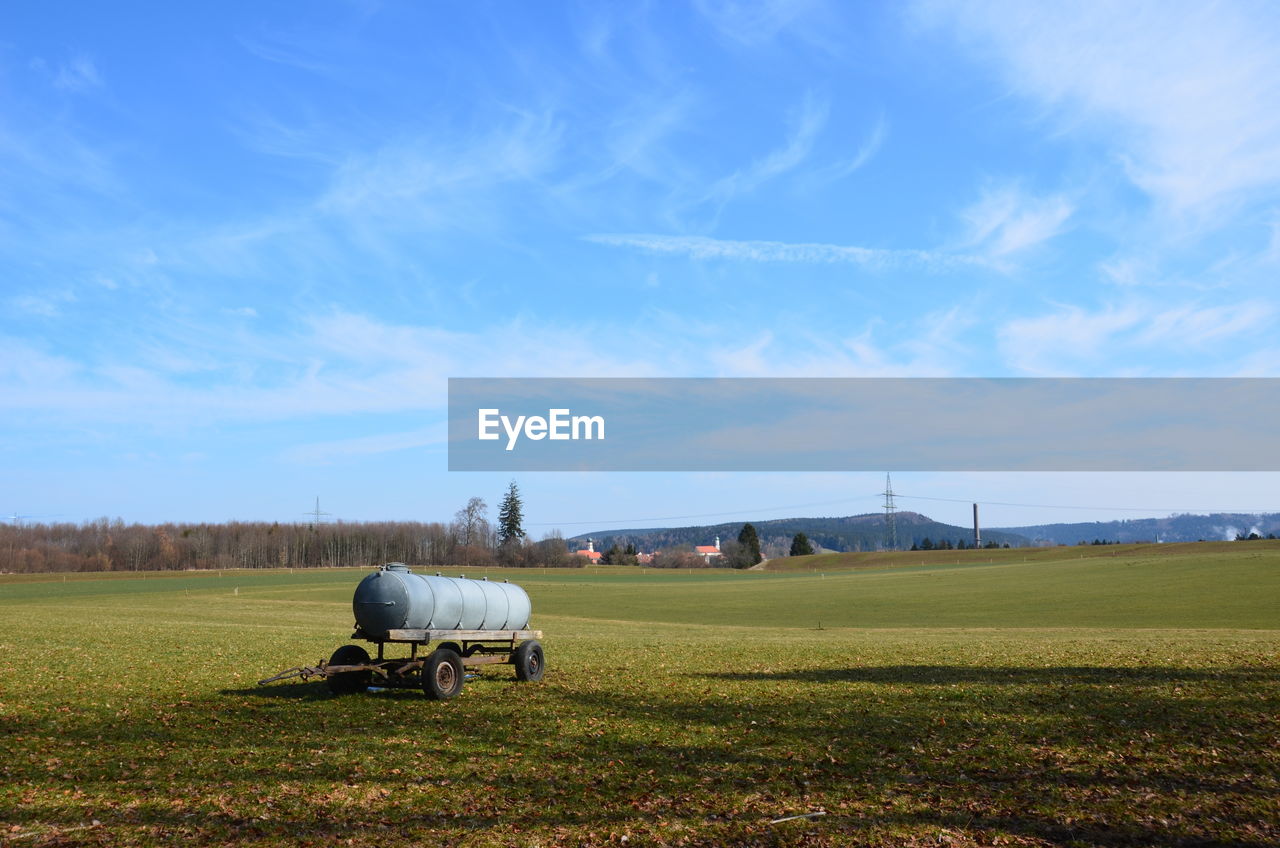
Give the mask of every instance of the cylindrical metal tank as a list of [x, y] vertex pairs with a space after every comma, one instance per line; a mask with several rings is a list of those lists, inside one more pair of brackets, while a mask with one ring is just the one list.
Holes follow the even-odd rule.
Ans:
[[531, 613], [531, 604], [527, 593], [519, 586], [511, 583], [413, 574], [403, 563], [391, 563], [366, 576], [357, 587], [353, 599], [353, 609], [358, 627], [373, 640], [383, 639], [390, 629], [472, 630], [520, 630], [527, 627]]

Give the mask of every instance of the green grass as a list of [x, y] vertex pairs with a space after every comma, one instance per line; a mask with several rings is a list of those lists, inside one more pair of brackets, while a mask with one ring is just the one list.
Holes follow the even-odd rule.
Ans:
[[[796, 573], [663, 572], [602, 568], [504, 573], [529, 590], [547, 651], [548, 675], [541, 684], [516, 684], [504, 666], [469, 682], [459, 699], [441, 704], [401, 690], [334, 699], [317, 683], [256, 687], [253, 681], [280, 669], [325, 658], [350, 635], [350, 595], [363, 570], [0, 579], [0, 844], [485, 845], [621, 844], [640, 845], [1275, 845], [1280, 836], [1280, 551], [1270, 546], [1192, 546], [1177, 550], [1093, 548], [1022, 562], [1016, 557], [900, 559]], [[772, 825], [772, 819], [813, 811], [827, 815]]]
[[773, 572], [811, 572], [955, 563], [1042, 563], [1083, 559], [1113, 559], [1128, 558], [1159, 559], [1191, 557], [1220, 559], [1261, 555], [1272, 557], [1280, 554], [1280, 540], [1256, 540], [1245, 543], [1229, 542], [1208, 542], [1159, 544], [1141, 543], [1099, 546], [1092, 545], [997, 549], [834, 553], [774, 559], [765, 563], [765, 570]]

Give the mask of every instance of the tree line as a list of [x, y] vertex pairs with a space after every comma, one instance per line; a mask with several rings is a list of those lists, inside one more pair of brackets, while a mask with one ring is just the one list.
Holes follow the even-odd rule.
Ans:
[[[752, 522], [764, 557], [770, 559], [789, 556], [796, 536], [802, 534], [813, 551], [871, 552], [885, 550], [887, 527], [883, 513], [839, 517], [770, 519]], [[733, 539], [743, 525], [737, 521], [710, 525], [661, 528], [620, 529], [593, 535], [601, 551], [609, 550], [614, 545], [632, 544], [643, 551], [704, 544], [716, 535]], [[950, 539], [955, 544], [971, 532], [966, 528], [940, 523], [914, 512], [902, 511], [897, 514], [897, 536], [904, 550], [913, 543], [918, 545], [927, 537], [933, 540]], [[1029, 538], [995, 529], [983, 530], [983, 540], [1019, 547], [1030, 544]]]
[[415, 522], [339, 522], [314, 525], [259, 522], [137, 524], [103, 518], [81, 524], [59, 523], [0, 527], [0, 573], [140, 571], [251, 568], [367, 566], [396, 561], [423, 566], [490, 566], [494, 565], [548, 567], [579, 565], [556, 533], [539, 542], [527, 542], [516, 548], [495, 549], [485, 537], [460, 535], [452, 524]]
[[[722, 543], [718, 556], [704, 556], [688, 545], [679, 545], [665, 548], [655, 553], [651, 566], [659, 568], [726, 568], [745, 569], [763, 561], [760, 541], [755, 527], [749, 522], [742, 526], [735, 540], [731, 539]], [[620, 549], [616, 543], [609, 553]], [[634, 545], [627, 548], [634, 551]]]
[[[18, 573], [334, 567], [368, 566], [397, 561], [419, 566], [582, 567], [587, 558], [575, 555], [557, 530], [534, 542], [523, 527], [523, 500], [513, 480], [501, 500], [496, 524], [489, 520], [488, 504], [481, 497], [471, 497], [448, 522], [347, 522], [303, 523], [255, 522], [139, 524], [104, 518], [82, 523], [0, 525], [0, 572]], [[722, 544], [719, 556], [702, 556], [689, 545], [672, 545], [657, 551], [650, 565], [663, 568], [750, 567], [762, 561], [762, 539], [750, 522]], [[637, 565], [640, 558], [636, 544], [616, 542], [603, 555], [604, 564]], [[789, 549], [779, 544], [773, 556], [813, 554], [815, 547], [805, 532], [794, 533]], [[927, 550], [935, 544], [926, 538], [922, 547]]]
[[578, 564], [557, 532], [538, 542], [526, 540], [522, 528], [516, 536], [509, 532], [522, 521], [514, 482], [507, 495], [516, 497], [496, 529], [487, 519], [487, 506], [481, 498], [470, 498], [450, 523], [405, 521], [306, 523], [252, 522], [139, 524], [105, 517], [82, 523], [0, 525], [0, 572], [23, 573], [88, 571], [93, 572], [252, 568], [365, 566], [397, 561], [422, 566], [569, 566]]
[[[962, 538], [954, 542], [948, 539], [942, 539], [936, 542], [927, 536], [918, 542], [914, 541], [909, 551], [947, 550], [958, 550], [977, 549], [979, 546]], [[1011, 548], [1008, 542], [1001, 543], [989, 539], [985, 544], [980, 545], [982, 549], [988, 549]]]
[[262, 522], [127, 524], [122, 520], [102, 518], [80, 524], [39, 524], [0, 527], [0, 570], [14, 572], [73, 571], [124, 571], [286, 567], [348, 566], [378, 561], [412, 561], [434, 564], [450, 563], [460, 546], [448, 527], [439, 523], [388, 522], [299, 525]]

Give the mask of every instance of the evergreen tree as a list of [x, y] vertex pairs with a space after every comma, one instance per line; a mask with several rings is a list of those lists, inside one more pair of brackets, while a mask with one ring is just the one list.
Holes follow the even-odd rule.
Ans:
[[739, 534], [738, 539], [739, 544], [742, 545], [748, 555], [745, 559], [749, 560], [749, 565], [759, 564], [763, 558], [760, 551], [760, 546], [757, 532], [752, 524], [748, 523], [743, 526]]
[[614, 542], [607, 552], [602, 556], [601, 564], [616, 565], [638, 565], [638, 557], [633, 544], [629, 544], [625, 549], [619, 542]]
[[789, 555], [796, 556], [810, 555], [814, 553], [813, 547], [805, 533], [799, 532], [794, 536]]
[[510, 542], [520, 540], [526, 535], [522, 525], [522, 503], [516, 482], [511, 480], [508, 490], [501, 503], [499, 514], [499, 544], [504, 546]]

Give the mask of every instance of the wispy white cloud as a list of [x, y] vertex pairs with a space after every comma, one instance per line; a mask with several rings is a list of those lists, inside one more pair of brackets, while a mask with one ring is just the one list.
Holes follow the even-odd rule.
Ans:
[[1049, 107], [1074, 130], [1101, 131], [1133, 182], [1173, 212], [1210, 216], [1223, 204], [1280, 183], [1280, 50], [1280, 18], [1267, 3], [1134, 2], [1119, 4], [1097, 1], [1052, 5], [967, 0], [923, 0], [916, 5], [921, 20], [956, 32], [983, 60], [995, 63], [1013, 90]]
[[1253, 351], [1242, 357], [1234, 375], [1241, 377], [1264, 377], [1273, 378], [1280, 377], [1280, 346], [1270, 346]]
[[618, 167], [628, 169], [648, 179], [663, 182], [680, 178], [683, 168], [666, 148], [665, 143], [676, 133], [687, 128], [697, 104], [697, 97], [690, 91], [664, 92], [661, 97], [643, 97], [628, 105], [605, 129], [605, 146], [610, 155], [609, 169], [604, 176], [612, 176]]
[[9, 303], [11, 308], [18, 312], [41, 317], [56, 317], [61, 314], [63, 306], [70, 303], [74, 303], [77, 299], [76, 295], [70, 290], [63, 291], [21, 295], [10, 298]]
[[1135, 336], [1136, 343], [1151, 345], [1188, 345], [1196, 347], [1218, 344], [1238, 336], [1264, 329], [1273, 323], [1276, 310], [1272, 304], [1260, 301], [1248, 301], [1243, 303], [1219, 306], [1181, 305], [1165, 309], [1152, 316]]
[[339, 157], [326, 150], [309, 157], [302, 138], [289, 154], [322, 163], [316, 192], [270, 210], [201, 227], [176, 228], [163, 233], [166, 263], [187, 273], [271, 276], [283, 272], [306, 277], [327, 277], [348, 264], [366, 269], [371, 261], [384, 267], [403, 267], [407, 255], [416, 255], [425, 247], [405, 240], [444, 232], [500, 232], [510, 214], [509, 198], [517, 195], [551, 204], [553, 199], [538, 190], [556, 167], [562, 151], [562, 127], [550, 113], [505, 115], [506, 121], [481, 131], [450, 135], [446, 143], [427, 132], [398, 136], [372, 148], [354, 146]]
[[307, 465], [324, 464], [343, 458], [368, 456], [447, 444], [447, 428], [443, 423], [431, 427], [408, 431], [301, 444], [285, 451], [283, 458], [289, 461]]
[[103, 195], [113, 195], [121, 189], [121, 182], [109, 157], [57, 121], [42, 122], [24, 127], [20, 133], [0, 125], [0, 175], [5, 176], [8, 190], [0, 193], [0, 210], [23, 211], [27, 215], [53, 208], [63, 209], [68, 205], [67, 196], [88, 191]]
[[852, 158], [845, 162], [837, 164], [831, 171], [829, 175], [829, 179], [840, 179], [849, 175], [865, 166], [879, 151], [883, 145], [888, 135], [889, 128], [885, 117], [881, 115]]
[[598, 233], [583, 237], [588, 241], [615, 247], [631, 248], [659, 254], [682, 255], [695, 260], [725, 260], [770, 263], [853, 264], [869, 268], [921, 267], [938, 270], [968, 266], [1008, 271], [1015, 256], [1062, 233], [1074, 211], [1074, 204], [1062, 195], [1032, 196], [1012, 186], [985, 191], [979, 200], [961, 214], [964, 234], [948, 249], [886, 249], [824, 243], [784, 242], [764, 240], [733, 240], [708, 237], [646, 233]]
[[612, 58], [609, 49], [617, 31], [615, 20], [600, 9], [587, 8], [587, 14], [578, 23], [578, 37], [584, 53], [598, 60], [607, 61]]
[[964, 244], [995, 259], [1003, 259], [1048, 240], [1060, 233], [1074, 210], [1073, 204], [1061, 195], [1033, 197], [1013, 186], [985, 191], [977, 202], [962, 214], [968, 230]]
[[1267, 247], [1261, 258], [1268, 263], [1276, 263], [1280, 262], [1280, 215], [1274, 216], [1269, 225], [1270, 235]]
[[697, 260], [724, 260], [771, 263], [850, 264], [873, 268], [909, 266], [941, 269], [966, 265], [982, 265], [986, 262], [979, 257], [924, 250], [897, 250], [819, 243], [795, 243], [754, 240], [729, 240], [698, 236], [677, 236], [657, 234], [594, 234], [583, 237], [588, 241], [614, 247], [632, 248], [652, 253], [685, 256]]
[[133, 423], [145, 427], [184, 427], [221, 422], [264, 422], [333, 415], [441, 410], [449, 376], [660, 376], [672, 365], [650, 354], [647, 327], [601, 330], [598, 336], [630, 340], [616, 356], [603, 352], [589, 329], [513, 321], [469, 331], [388, 322], [352, 312], [334, 311], [309, 316], [298, 330], [283, 330], [256, 323], [232, 329], [222, 323], [175, 327], [173, 333], [133, 347], [100, 351], [94, 359], [69, 360], [22, 341], [4, 342], [9, 354], [0, 367], [0, 409], [47, 417], [73, 412], [78, 427], [92, 422]]
[[1106, 280], [1117, 286], [1128, 287], [1143, 285], [1149, 277], [1152, 270], [1150, 263], [1134, 256], [1119, 256], [1104, 261], [1099, 264], [1098, 269]]
[[103, 86], [103, 80], [94, 62], [89, 56], [81, 54], [59, 65], [53, 80], [54, 87], [64, 91], [79, 93]]
[[316, 163], [326, 168], [333, 168], [341, 164], [343, 153], [354, 143], [350, 139], [352, 127], [341, 120], [340, 115], [330, 122], [327, 115], [311, 115], [304, 119], [287, 120], [277, 112], [259, 107], [245, 107], [229, 129], [246, 148], [268, 155]]
[[819, 0], [759, 0], [753, 3], [740, 0], [697, 0], [696, 8], [722, 38], [743, 47], [757, 48], [770, 44], [785, 34], [794, 35], [805, 43], [829, 49], [836, 48], [832, 38], [835, 18], [827, 12], [827, 4]]
[[1001, 327], [998, 334], [1002, 351], [1013, 367], [1024, 372], [1037, 373], [1055, 372], [1059, 368], [1096, 360], [1103, 349], [1117, 333], [1133, 329], [1143, 320], [1143, 311], [1134, 306], [1122, 307], [1108, 307], [1098, 311], [1090, 311], [1074, 305], [1065, 305], [1056, 311], [1045, 315], [1011, 320]]
[[738, 195], [750, 193], [763, 184], [796, 168], [803, 163], [810, 154], [816, 139], [826, 125], [829, 115], [829, 105], [808, 94], [804, 99], [797, 113], [792, 130], [784, 145], [755, 161], [748, 167], [723, 178], [712, 185], [709, 192], [710, 199], [725, 201]]
[[[45, 351], [27, 340], [9, 335], [0, 335], [0, 350], [4, 351], [0, 359], [0, 384], [8, 392], [21, 393], [45, 385], [62, 383], [76, 379], [81, 370], [80, 365], [68, 357]], [[5, 393], [0, 391], [0, 403]]]
[[320, 54], [315, 45], [288, 36], [279, 32], [254, 36], [241, 36], [237, 39], [242, 47], [254, 56], [265, 61], [308, 72], [333, 77], [339, 75], [340, 65]]
[[972, 359], [973, 353], [962, 337], [976, 323], [968, 307], [956, 306], [922, 315], [908, 327], [899, 326], [889, 327], [882, 321], [874, 321], [856, 334], [843, 337], [800, 332], [781, 338], [771, 330], [761, 330], [745, 343], [716, 349], [710, 354], [717, 376], [734, 377], [941, 377], [962, 375]]
[[351, 154], [335, 171], [329, 186], [316, 203], [318, 210], [346, 215], [390, 214], [413, 221], [415, 212], [430, 214], [432, 218], [454, 216], [453, 202], [446, 207], [444, 202], [465, 199], [465, 192], [510, 181], [530, 180], [546, 172], [559, 150], [562, 129], [550, 114], [520, 116], [512, 125], [466, 140], [464, 144], [441, 149], [427, 137], [396, 140], [369, 153]]
[[[1190, 303], [1173, 306], [1147, 301], [1130, 301], [1123, 304], [1111, 304], [1092, 310], [1069, 304], [1043, 315], [1008, 320], [999, 329], [997, 335], [1001, 352], [1012, 369], [1035, 375], [1086, 376], [1102, 368], [1108, 376], [1151, 373], [1151, 352], [1158, 354], [1157, 361], [1179, 361], [1187, 352], [1221, 347], [1228, 343], [1262, 333], [1275, 319], [1276, 310], [1269, 302], [1253, 301], [1217, 306]], [[1219, 372], [1222, 364], [1215, 358], [1210, 364]]]
[[[0, 339], [7, 356], [0, 363], [0, 410], [43, 433], [128, 428], [131, 433], [171, 433], [212, 426], [329, 419], [355, 415], [411, 415], [430, 423], [443, 413], [448, 376], [561, 377], [780, 376], [943, 376], [962, 372], [968, 353], [960, 338], [970, 323], [955, 311], [930, 314], [899, 328], [873, 324], [843, 338], [801, 331], [779, 336], [765, 329], [745, 345], [739, 328], [718, 321], [701, 323], [682, 315], [651, 314], [618, 324], [566, 326], [516, 320], [467, 330], [389, 321], [358, 313], [336, 310], [309, 316], [301, 326], [288, 331], [260, 321], [173, 327], [173, 332], [131, 347], [103, 348], [73, 361], [24, 341]], [[419, 447], [438, 441], [435, 431], [429, 427], [388, 434], [324, 440], [288, 448], [287, 459], [308, 464]]]

